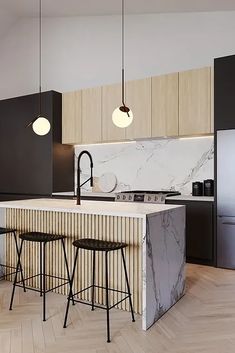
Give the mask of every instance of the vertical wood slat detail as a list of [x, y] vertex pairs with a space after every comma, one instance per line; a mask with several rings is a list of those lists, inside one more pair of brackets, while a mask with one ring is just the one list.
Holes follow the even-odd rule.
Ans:
[[[72, 242], [76, 239], [87, 237], [113, 241], [121, 241], [125, 242], [129, 245], [125, 250], [126, 261], [133, 301], [134, 311], [140, 314], [142, 313], [142, 230], [142, 219], [126, 217], [57, 212], [53, 211], [27, 210], [19, 209], [6, 209], [6, 227], [17, 229], [17, 233], [29, 231], [37, 231], [56, 234], [62, 234], [66, 236], [65, 243], [69, 266], [71, 274], [75, 252]], [[77, 291], [88, 286], [92, 283], [92, 251], [79, 250], [79, 255], [74, 286]], [[66, 270], [63, 261], [63, 253], [60, 241], [47, 244], [46, 268], [49, 273], [56, 276], [66, 277]], [[126, 291], [125, 279], [122, 264], [121, 251], [109, 252], [109, 276], [110, 280], [109, 287], [121, 290]], [[24, 276], [28, 277], [40, 272], [39, 265], [39, 243], [25, 242], [22, 255], [22, 263], [24, 271]], [[96, 285], [105, 286], [105, 279], [104, 254], [96, 251]], [[6, 260], [9, 265], [16, 266], [16, 260], [15, 245], [12, 236], [8, 235], [6, 238]], [[95, 290], [96, 302], [100, 304], [105, 304], [105, 295], [104, 290], [99, 289]], [[122, 294], [115, 292], [110, 292], [110, 305], [122, 298]], [[39, 278], [33, 278], [26, 283], [31, 287], [39, 288]], [[58, 285], [58, 279], [47, 279], [47, 286], [52, 287]], [[130, 310], [128, 301], [124, 301], [116, 307], [125, 310]], [[67, 295], [67, 285], [55, 290], [55, 292]], [[91, 296], [91, 291], [87, 291], [81, 295], [81, 299], [90, 300]]]

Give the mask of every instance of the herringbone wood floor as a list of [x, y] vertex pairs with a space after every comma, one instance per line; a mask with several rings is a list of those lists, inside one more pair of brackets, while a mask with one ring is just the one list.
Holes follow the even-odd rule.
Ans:
[[225, 270], [195, 265], [187, 265], [187, 294], [147, 332], [141, 330], [141, 320], [138, 316], [135, 324], [131, 322], [129, 313], [113, 309], [111, 313], [111, 321], [112, 343], [106, 344], [105, 317], [105, 311], [101, 310], [90, 311], [89, 307], [78, 304], [70, 310], [69, 325], [67, 329], [62, 328], [65, 305], [65, 296], [49, 293], [48, 298], [48, 307], [49, 319], [45, 322], [41, 322], [41, 300], [37, 293], [31, 292], [23, 293], [21, 289], [17, 289], [13, 311], [8, 311], [11, 282], [0, 282], [0, 353], [121, 353], [231, 353], [235, 352], [235, 271]]

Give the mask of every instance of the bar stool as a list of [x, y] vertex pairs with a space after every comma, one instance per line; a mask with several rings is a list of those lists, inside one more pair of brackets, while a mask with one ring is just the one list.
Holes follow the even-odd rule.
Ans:
[[[0, 227], [0, 235], [12, 234], [14, 238], [15, 245], [17, 257], [19, 256], [19, 250], [17, 242], [16, 230], [15, 229], [11, 229], [2, 227]], [[14, 272], [6, 273], [5, 274], [0, 276], [0, 279], [6, 278], [6, 276], [12, 275], [16, 273], [16, 267], [4, 264], [1, 263], [0, 266], [1, 267], [8, 269], [9, 269]], [[21, 278], [23, 285], [24, 291], [26, 291], [25, 286], [22, 270], [22, 268], [21, 263], [18, 270], [21, 274]]]
[[[18, 259], [16, 272], [14, 281], [9, 310], [12, 310], [13, 303], [15, 291], [15, 286], [22, 287], [22, 283], [32, 278], [40, 276], [40, 288], [38, 289], [26, 286], [24, 287], [32, 291], [40, 292], [40, 294], [43, 298], [43, 321], [46, 321], [46, 293], [47, 293], [55, 289], [70, 283], [70, 278], [67, 258], [66, 253], [64, 240], [66, 237], [62, 235], [58, 235], [50, 234], [39, 232], [29, 232], [18, 235], [21, 240], [20, 247], [18, 253]], [[18, 281], [17, 279], [18, 269], [20, 268], [22, 269], [21, 261], [21, 257], [24, 241], [34, 242], [36, 243], [40, 243], [40, 260], [39, 258], [40, 266], [40, 273], [34, 275], [27, 278], [23, 278], [23, 273], [22, 276], [22, 280]], [[54, 242], [56, 241], [61, 241], [64, 257], [65, 264], [67, 273], [67, 278], [46, 274], [46, 244], [50, 242]], [[55, 287], [47, 289], [46, 284], [46, 278], [54, 278], [65, 281], [64, 283], [55, 286]]]
[[[132, 322], [135, 322], [133, 309], [130, 289], [125, 260], [123, 248], [127, 247], [127, 244], [119, 242], [113, 242], [94, 239], [86, 238], [83, 239], [75, 240], [72, 245], [76, 247], [75, 259], [74, 262], [73, 270], [71, 278], [69, 295], [67, 300], [67, 304], [64, 321], [64, 328], [66, 328], [70, 301], [77, 302], [91, 306], [93, 311], [95, 307], [105, 309], [107, 313], [107, 342], [110, 342], [110, 324], [109, 313], [110, 309], [116, 306], [116, 305], [129, 298], [129, 302], [131, 310]], [[74, 278], [78, 256], [79, 249], [83, 249], [93, 251], [93, 266], [92, 281], [92, 285], [89, 286], [73, 294], [72, 290]], [[108, 258], [109, 252], [117, 250], [121, 250], [123, 264], [127, 289], [127, 292], [121, 291], [114, 289], [109, 288]], [[105, 252], [105, 287], [99, 286], [95, 284], [95, 259], [96, 251]], [[106, 295], [106, 307], [95, 304], [95, 288], [100, 288], [105, 289]], [[113, 291], [121, 293], [126, 295], [125, 297], [116, 303], [109, 307], [109, 291]], [[80, 293], [90, 289], [92, 289], [92, 293], [91, 304], [78, 299], [73, 298]]]

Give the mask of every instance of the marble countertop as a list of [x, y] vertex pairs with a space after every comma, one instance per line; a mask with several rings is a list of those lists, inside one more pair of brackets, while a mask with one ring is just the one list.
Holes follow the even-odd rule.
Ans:
[[106, 201], [94, 201], [82, 200], [81, 205], [76, 205], [76, 200], [60, 199], [30, 199], [28, 200], [6, 201], [0, 202], [0, 208], [5, 208], [28, 209], [32, 210], [53, 211], [61, 212], [78, 213], [89, 214], [106, 215], [117, 216], [130, 217], [143, 218], [147, 215], [153, 215], [157, 213], [161, 213], [172, 210], [177, 208], [184, 207], [179, 205], [157, 204], [131, 203], [122, 202], [122, 203]]
[[181, 201], [179, 200], [186, 201], [201, 201], [214, 202], [214, 197], [212, 196], [213, 197], [205, 196], [200, 196], [184, 195], [179, 195], [175, 196], [167, 197], [167, 200], [172, 200]]
[[[97, 192], [93, 192], [85, 191], [81, 190], [81, 196], [96, 197], [106, 197], [115, 198], [116, 194], [117, 193], [113, 193]], [[62, 192], [52, 193], [52, 196], [60, 196], [67, 197], [65, 196], [74, 197], [72, 196], [76, 197], [73, 191], [69, 192]]]

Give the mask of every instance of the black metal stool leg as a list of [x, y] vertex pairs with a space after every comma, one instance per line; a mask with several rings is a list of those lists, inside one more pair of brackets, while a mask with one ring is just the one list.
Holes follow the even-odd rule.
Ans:
[[[23, 271], [21, 262], [20, 261], [19, 268], [21, 276], [21, 280], [23, 285], [24, 292], [26, 292], [25, 283], [23, 275]], [[13, 232], [15, 243], [16, 250], [17, 256], [18, 259], [19, 257], [19, 250], [17, 242], [16, 232], [14, 230]]]
[[14, 280], [12, 293], [11, 298], [9, 310], [12, 310], [13, 301], [14, 299], [15, 289], [17, 281], [17, 277], [20, 265], [20, 259], [22, 251], [23, 244], [24, 240], [22, 240], [20, 245], [20, 249], [19, 249], [17, 265], [16, 269], [15, 278]]
[[64, 324], [63, 327], [66, 328], [67, 324], [67, 320], [68, 316], [70, 301], [72, 297], [73, 300], [73, 292], [72, 290], [73, 284], [75, 273], [77, 261], [79, 248], [77, 248], [76, 251], [74, 262], [73, 270], [70, 282], [70, 286], [69, 295], [67, 301], [66, 311], [64, 320]]
[[94, 307], [95, 293], [95, 286], [94, 288], [95, 284], [95, 257], [96, 253], [95, 255], [95, 250], [93, 250], [93, 268], [92, 283], [92, 309], [90, 310], [94, 311]]
[[39, 253], [40, 272], [40, 297], [44, 296], [43, 295], [43, 249], [42, 247], [43, 243], [41, 242], [39, 243], [40, 249], [39, 248], [40, 254]]
[[136, 322], [135, 321], [134, 315], [132, 302], [130, 289], [128, 277], [127, 272], [125, 259], [124, 254], [123, 248], [121, 249], [123, 264], [124, 268], [125, 276], [127, 287], [129, 297], [129, 301], [130, 305], [132, 318], [132, 322]]
[[[66, 254], [64, 239], [62, 237], [61, 242], [62, 240], [62, 245], [64, 256], [64, 257], [66, 268], [68, 278], [69, 284], [70, 285], [71, 282], [70, 277], [68, 262]], [[74, 306], [75, 304], [74, 299], [72, 295], [72, 300]], [[69, 290], [70, 290], [70, 286], [69, 285]]]
[[43, 245], [43, 321], [46, 321], [46, 242], [44, 242]]
[[105, 284], [106, 290], [106, 304], [107, 322], [107, 341], [108, 343], [111, 342], [110, 339], [110, 326], [109, 309], [109, 280], [108, 261], [108, 251], [106, 251], [105, 254], [105, 269], [106, 285]]

